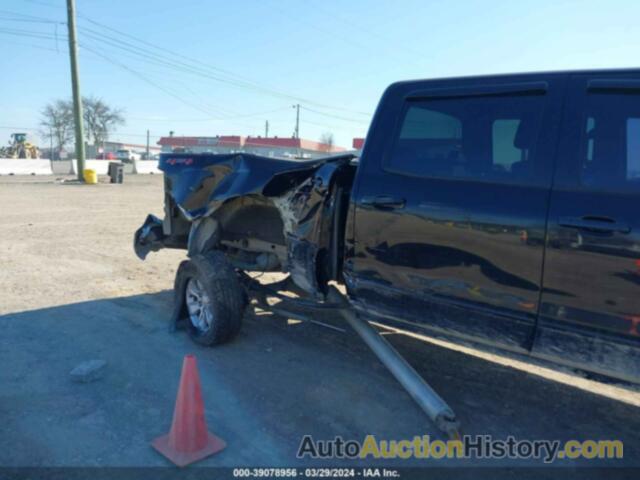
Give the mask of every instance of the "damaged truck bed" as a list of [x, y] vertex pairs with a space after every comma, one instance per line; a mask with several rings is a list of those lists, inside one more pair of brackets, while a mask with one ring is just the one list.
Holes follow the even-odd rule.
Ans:
[[290, 273], [293, 281], [305, 291], [313, 295], [326, 293], [327, 282], [339, 276], [346, 208], [355, 170], [354, 155], [348, 154], [306, 161], [283, 160], [247, 154], [216, 155], [212, 154], [172, 154], [161, 156], [159, 168], [165, 173], [165, 220], [149, 215], [144, 224], [135, 234], [134, 249], [139, 258], [144, 259], [150, 251], [156, 251], [164, 247], [186, 249], [190, 257], [213, 249], [222, 250], [235, 268], [251, 271], [280, 271]]

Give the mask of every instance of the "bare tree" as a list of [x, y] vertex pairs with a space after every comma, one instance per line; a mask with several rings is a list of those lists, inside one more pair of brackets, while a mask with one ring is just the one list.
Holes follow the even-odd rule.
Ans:
[[[86, 140], [97, 146], [108, 139], [110, 133], [117, 127], [125, 123], [122, 110], [108, 106], [105, 102], [98, 98], [86, 96], [83, 100], [83, 112]], [[42, 112], [41, 129], [40, 133], [43, 138], [51, 139], [58, 154], [74, 137], [73, 105], [71, 101], [58, 100], [45, 106]]]
[[108, 139], [109, 135], [116, 127], [124, 124], [125, 120], [121, 109], [111, 107], [102, 100], [95, 97], [83, 97], [83, 114], [85, 126], [85, 134], [88, 142], [92, 141], [95, 146], [99, 145]]
[[40, 133], [42, 137], [51, 140], [55, 146], [56, 152], [56, 156], [59, 156], [60, 152], [74, 137], [73, 111], [71, 102], [62, 100], [57, 101], [47, 104], [41, 112], [42, 118], [40, 122], [41, 129]]
[[326, 132], [321, 135], [320, 139], [320, 143], [323, 144], [321, 148], [324, 148], [326, 152], [331, 152], [333, 149], [334, 143], [335, 143], [333, 134], [330, 132]]

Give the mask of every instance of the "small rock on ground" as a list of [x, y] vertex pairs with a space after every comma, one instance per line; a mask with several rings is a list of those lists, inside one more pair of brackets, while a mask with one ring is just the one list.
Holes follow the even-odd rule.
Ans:
[[100, 359], [95, 359], [93, 360], [85, 361], [76, 366], [70, 373], [72, 381], [79, 383], [88, 383], [99, 379], [103, 376], [107, 361]]

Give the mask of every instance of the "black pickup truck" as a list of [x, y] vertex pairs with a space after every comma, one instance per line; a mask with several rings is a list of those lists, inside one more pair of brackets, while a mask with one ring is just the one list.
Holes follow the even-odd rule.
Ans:
[[135, 250], [139, 257], [164, 247], [186, 249], [190, 258], [181, 264], [176, 280], [177, 317], [185, 317], [193, 339], [206, 345], [225, 341], [237, 333], [247, 299], [241, 276], [243, 271], [279, 271], [288, 273], [293, 286], [315, 301], [324, 302], [331, 280], [344, 284], [350, 304], [360, 316], [409, 330], [428, 331], [482, 347], [507, 349], [632, 382], [640, 382], [640, 70], [612, 70], [505, 75], [398, 82], [388, 88], [380, 101], [360, 156], [348, 154], [307, 161], [280, 160], [242, 153], [223, 155], [181, 153], [161, 155], [160, 168], [165, 174], [165, 220], [149, 216], [135, 236]]

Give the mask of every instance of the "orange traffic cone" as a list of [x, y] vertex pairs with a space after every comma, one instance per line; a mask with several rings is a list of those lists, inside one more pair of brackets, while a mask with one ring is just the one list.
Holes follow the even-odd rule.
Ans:
[[187, 354], [184, 358], [179, 388], [176, 401], [171, 429], [169, 433], [157, 438], [152, 442], [152, 446], [175, 464], [182, 467], [211, 455], [225, 448], [226, 444], [223, 440], [208, 431], [204, 414], [204, 406], [202, 398], [201, 387], [195, 357]]

